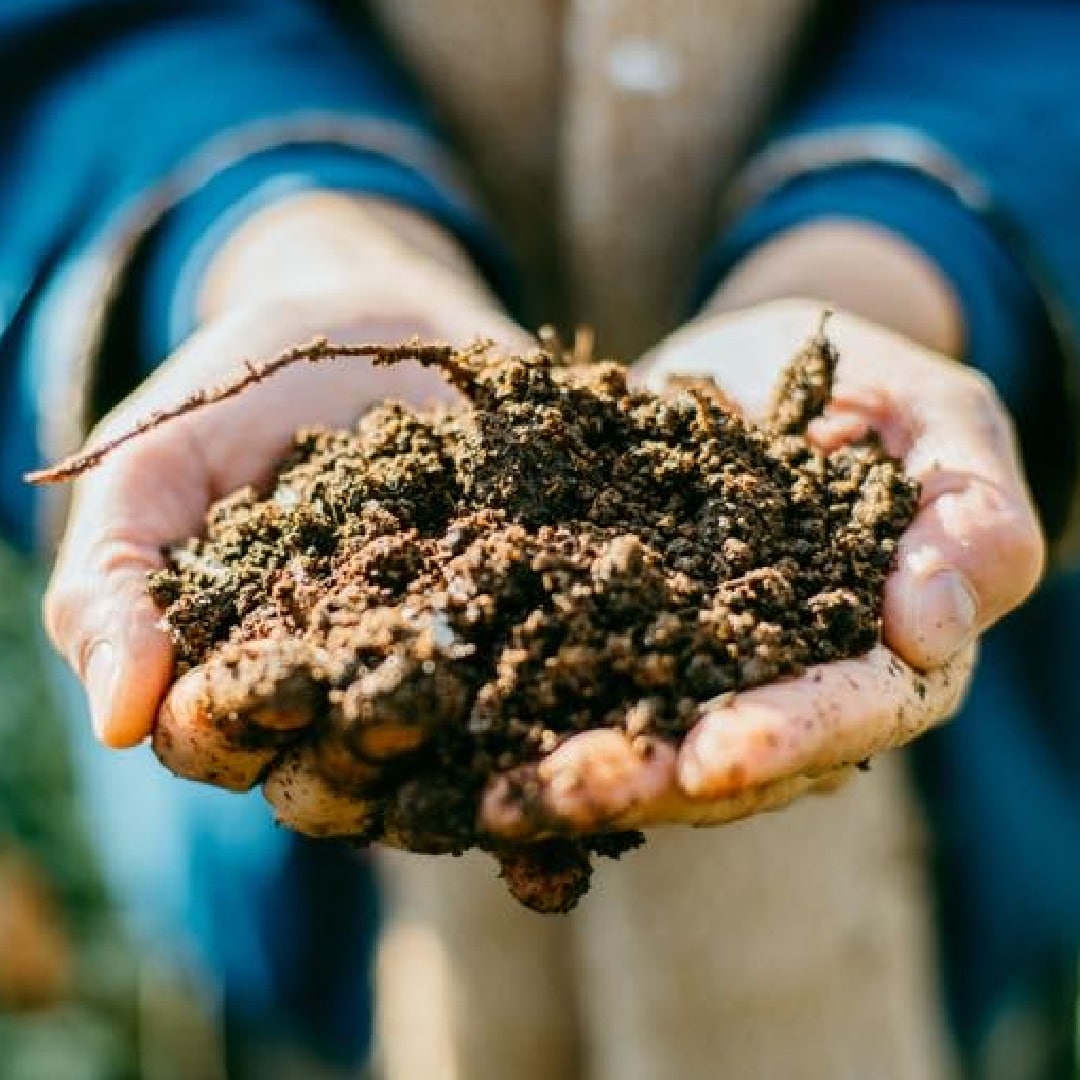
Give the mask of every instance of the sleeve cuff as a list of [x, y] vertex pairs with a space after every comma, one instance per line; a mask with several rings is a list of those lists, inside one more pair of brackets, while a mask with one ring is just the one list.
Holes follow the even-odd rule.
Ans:
[[1077, 462], [1071, 430], [1071, 414], [1062, 391], [1064, 365], [1044, 304], [1031, 281], [991, 229], [946, 186], [912, 169], [892, 165], [860, 164], [809, 172], [785, 182], [748, 210], [708, 253], [696, 295], [700, 303], [745, 255], [778, 234], [810, 221], [835, 219], [870, 222], [903, 237], [936, 264], [957, 292], [964, 314], [967, 361], [991, 379], [1016, 422], [1024, 447], [1026, 464], [1047, 531], [1052, 537], [1061, 534], [1068, 516]]

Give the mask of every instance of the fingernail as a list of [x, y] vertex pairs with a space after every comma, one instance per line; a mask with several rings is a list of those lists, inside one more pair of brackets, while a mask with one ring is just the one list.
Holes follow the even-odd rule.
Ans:
[[685, 741], [679, 752], [677, 765], [679, 785], [688, 797], [719, 798], [737, 794], [750, 787], [782, 775], [789, 766], [791, 749], [783, 744], [779, 734], [784, 726], [784, 719], [774, 708], [742, 700], [737, 704], [721, 706], [701, 720]]
[[692, 797], [699, 797], [705, 795], [706, 775], [706, 770], [696, 748], [685, 747], [680, 755], [678, 766], [678, 778], [680, 786], [685, 793]]
[[954, 570], [946, 570], [933, 574], [920, 589], [915, 629], [918, 642], [927, 655], [945, 661], [971, 640], [975, 633], [978, 608], [974, 590], [964, 575]]
[[89, 699], [92, 726], [97, 737], [102, 740], [111, 709], [118, 672], [113, 648], [108, 641], [100, 641], [92, 647], [86, 666], [85, 683]]
[[693, 798], [717, 798], [736, 795], [750, 785], [748, 771], [744, 763], [719, 753], [715, 759], [704, 759], [695, 752], [679, 762], [679, 783], [685, 794]]
[[747, 786], [747, 768], [738, 741], [718, 736], [716, 731], [702, 737], [697, 738], [692, 745], [685, 746], [680, 754], [678, 765], [678, 779], [681, 789], [690, 797], [709, 798], [732, 794]]

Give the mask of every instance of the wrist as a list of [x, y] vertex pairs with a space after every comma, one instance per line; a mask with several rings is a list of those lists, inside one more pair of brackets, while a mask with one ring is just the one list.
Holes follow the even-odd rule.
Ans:
[[892, 330], [940, 353], [958, 358], [964, 351], [965, 331], [960, 302], [947, 278], [929, 258], [902, 237], [882, 227], [860, 222], [829, 219], [799, 224], [771, 238], [745, 255], [728, 273], [706, 304], [706, 312], [729, 311], [779, 299], [802, 298], [827, 302]]
[[219, 247], [204, 272], [197, 299], [198, 321], [209, 322], [233, 310], [325, 295], [351, 294], [358, 306], [383, 305], [393, 308], [420, 295], [430, 301], [446, 293], [496, 311], [499, 306], [465, 251], [452, 235], [422, 214], [378, 197], [315, 191], [280, 200], [247, 218]]

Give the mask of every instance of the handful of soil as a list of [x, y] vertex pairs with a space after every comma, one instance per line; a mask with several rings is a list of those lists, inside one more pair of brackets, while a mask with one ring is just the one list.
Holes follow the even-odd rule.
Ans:
[[[710, 699], [799, 673], [805, 666], [860, 655], [879, 640], [881, 594], [898, 538], [916, 512], [917, 487], [873, 440], [824, 455], [804, 434], [829, 399], [836, 353], [820, 331], [788, 367], [765, 425], [745, 422], [710, 379], [675, 379], [662, 394], [628, 388], [626, 369], [614, 363], [568, 366], [553, 347], [526, 358], [430, 346], [343, 349], [320, 343], [273, 363], [358, 351], [389, 363], [408, 355], [437, 368], [465, 399], [460, 407], [423, 412], [393, 402], [371, 409], [352, 431], [302, 431], [268, 491], [242, 490], [210, 508], [204, 536], [173, 547], [149, 587], [176, 645], [180, 676], [160, 719], [153, 742], [161, 761], [180, 774], [241, 789], [261, 782], [281, 821], [318, 835], [381, 841], [416, 851], [457, 854], [474, 845], [494, 852], [513, 895], [536, 911], [567, 911], [588, 888], [591, 854], [616, 856], [644, 839], [638, 833], [608, 833], [509, 846], [477, 830], [479, 795], [494, 773], [539, 761], [576, 732], [605, 726], [679, 741]], [[198, 714], [210, 738], [197, 741], [169, 720], [181, 708]], [[239, 383], [193, 403], [237, 392]]]

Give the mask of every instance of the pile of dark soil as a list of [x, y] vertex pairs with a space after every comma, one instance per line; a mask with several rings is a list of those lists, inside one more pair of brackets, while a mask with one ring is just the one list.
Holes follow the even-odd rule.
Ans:
[[[303, 761], [305, 770], [277, 770], [278, 800], [313, 770], [331, 791], [363, 807], [311, 829], [428, 852], [460, 852], [474, 845], [494, 851], [517, 898], [539, 910], [567, 910], [587, 888], [591, 853], [616, 856], [642, 839], [631, 833], [565, 838], [507, 849], [476, 829], [479, 794], [496, 772], [539, 760], [577, 732], [603, 726], [680, 739], [711, 698], [796, 674], [807, 665], [856, 656], [878, 641], [882, 591], [898, 537], [914, 515], [918, 490], [873, 440], [824, 455], [803, 434], [829, 398], [836, 353], [821, 333], [793, 360], [776, 394], [770, 420], [759, 428], [742, 420], [710, 380], [676, 380], [661, 394], [628, 388], [626, 369], [613, 363], [565, 367], [552, 349], [524, 358], [433, 348], [420, 358], [440, 370], [465, 398], [462, 407], [423, 413], [393, 402], [372, 409], [352, 431], [302, 431], [269, 491], [242, 490], [210, 509], [204, 536], [174, 548], [150, 586], [176, 644], [180, 672], [209, 663], [214, 674], [213, 720], [231, 748], [259, 751], [256, 782], [275, 761]], [[167, 730], [156, 740], [160, 756], [170, 764], [171, 738]]]

